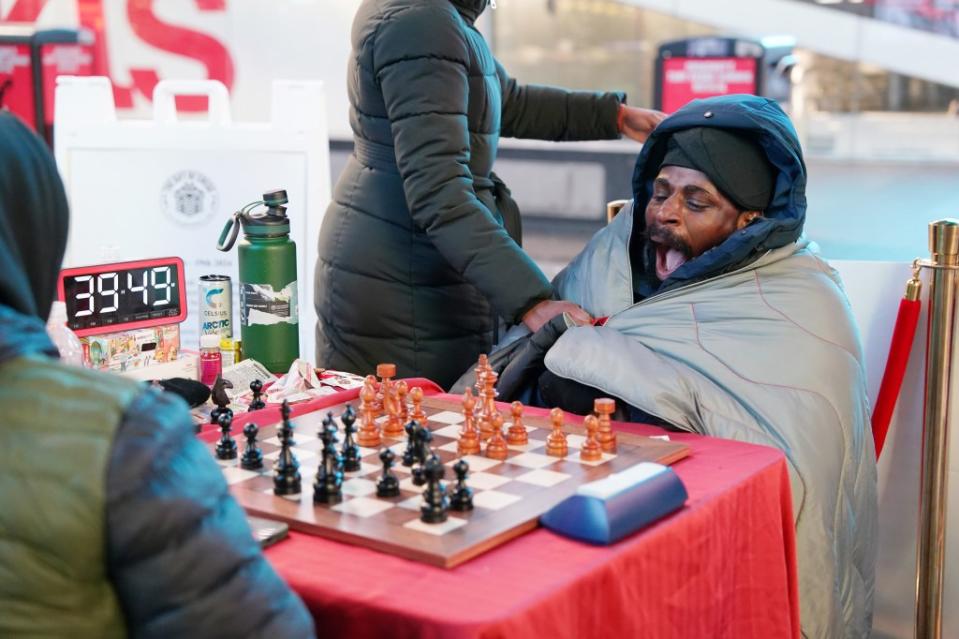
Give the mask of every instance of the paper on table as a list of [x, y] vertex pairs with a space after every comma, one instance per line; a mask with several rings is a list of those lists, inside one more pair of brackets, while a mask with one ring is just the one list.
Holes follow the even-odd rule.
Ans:
[[306, 400], [335, 393], [336, 390], [323, 384], [317, 375], [316, 370], [310, 362], [298, 358], [292, 363], [288, 373], [280, 378], [268, 389], [267, 398], [267, 403], [280, 403], [284, 401], [293, 402]]
[[252, 359], [247, 359], [223, 370], [222, 377], [233, 384], [233, 388], [225, 390], [231, 399], [252, 393], [249, 384], [255, 380], [260, 380], [264, 385], [276, 381], [276, 377], [257, 361]]

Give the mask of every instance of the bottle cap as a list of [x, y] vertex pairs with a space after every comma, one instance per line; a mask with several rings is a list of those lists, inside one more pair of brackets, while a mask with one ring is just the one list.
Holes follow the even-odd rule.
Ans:
[[220, 334], [206, 334], [201, 336], [200, 341], [200, 348], [212, 348], [219, 349], [220, 343]]

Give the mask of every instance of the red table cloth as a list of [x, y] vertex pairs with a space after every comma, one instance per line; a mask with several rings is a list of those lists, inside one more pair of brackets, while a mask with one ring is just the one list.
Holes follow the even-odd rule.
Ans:
[[[784, 456], [776, 449], [695, 435], [670, 433], [670, 439], [690, 445], [690, 456], [672, 466], [687, 488], [690, 497], [683, 509], [610, 547], [590, 546], [538, 528], [450, 571], [296, 532], [265, 552], [280, 574], [304, 600], [316, 619], [318, 636], [337, 637], [446, 638], [595, 637], [760, 638], [799, 637], [799, 605], [790, 486]], [[294, 415], [356, 398], [356, 390], [326, 397], [294, 408]], [[646, 435], [664, 434], [653, 426], [619, 423], [616, 429]], [[546, 414], [543, 409], [527, 408], [528, 414]], [[421, 383], [427, 390], [438, 391], [430, 382]], [[238, 415], [237, 426], [248, 420]]]

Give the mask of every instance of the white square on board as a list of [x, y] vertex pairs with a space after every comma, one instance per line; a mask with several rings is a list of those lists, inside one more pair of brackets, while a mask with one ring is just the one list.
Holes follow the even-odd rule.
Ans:
[[461, 428], [458, 424], [437, 429], [433, 431], [434, 436], [440, 436], [452, 438], [458, 438], [460, 435]]
[[520, 445], [508, 444], [508, 449], [524, 452], [528, 452], [532, 450], [536, 449], [542, 446], [542, 442], [534, 441], [530, 441], [526, 444]]
[[393, 503], [387, 501], [363, 497], [358, 497], [344, 501], [332, 507], [331, 510], [360, 517], [369, 517], [380, 513], [394, 507]]
[[433, 524], [428, 524], [423, 522], [418, 518], [404, 524], [404, 527], [428, 534], [440, 536], [457, 529], [465, 525], [467, 521], [454, 517], [448, 517], [445, 522]]
[[572, 449], [574, 448], [578, 449], [582, 447], [586, 440], [586, 437], [581, 435], [569, 434], [566, 439], [568, 448]]
[[568, 474], [542, 469], [537, 469], [516, 477], [515, 481], [526, 483], [543, 487], [552, 487], [572, 477]]
[[521, 500], [520, 496], [493, 490], [477, 492], [474, 496], [473, 501], [475, 507], [483, 508], [489, 510], [499, 510], [515, 503]]
[[[468, 455], [462, 458], [469, 464], [470, 472], [478, 472], [486, 470], [504, 462], [477, 455]], [[446, 463], [447, 466], [451, 466], [459, 460], [452, 460]]]
[[467, 479], [467, 485], [476, 490], [487, 490], [496, 488], [510, 482], [510, 478], [488, 473], [480, 472], [470, 473]]
[[342, 483], [342, 491], [344, 495], [360, 497], [376, 493], [376, 486], [375, 482], [359, 477], [351, 479], [348, 479]]
[[458, 449], [458, 444], [457, 440], [452, 442], [448, 443], [438, 447], [438, 450], [446, 451], [448, 452], [457, 453]]
[[580, 458], [580, 451], [576, 451], [570, 453], [565, 460], [591, 466], [598, 466], [608, 462], [609, 461], [616, 458], [615, 454], [602, 453], [602, 457], [601, 460], [593, 461], [585, 461]]
[[370, 448], [362, 447], [358, 446], [360, 457], [376, 456], [379, 452], [379, 449]]
[[238, 467], [229, 467], [223, 469], [223, 475], [228, 484], [232, 484], [247, 480], [257, 476], [261, 473], [242, 469]]
[[444, 411], [428, 416], [429, 421], [448, 424], [459, 424], [463, 422], [464, 418], [462, 414], [458, 412], [448, 411]]
[[415, 496], [402, 501], [395, 505], [401, 508], [418, 512], [423, 502], [423, 498], [420, 496]]
[[542, 468], [555, 462], [559, 459], [548, 456], [535, 453], [525, 453], [506, 459], [507, 463], [522, 466], [528, 468], [535, 469]]
[[412, 476], [409, 476], [399, 481], [399, 486], [401, 490], [409, 492], [421, 492], [424, 490], [425, 484], [421, 486], [416, 486], [413, 482]]

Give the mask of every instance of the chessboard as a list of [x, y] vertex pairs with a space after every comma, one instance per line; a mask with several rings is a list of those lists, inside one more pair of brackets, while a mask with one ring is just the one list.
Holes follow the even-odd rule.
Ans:
[[[538, 517], [576, 491], [578, 487], [646, 461], [670, 464], [688, 455], [687, 445], [617, 431], [616, 452], [603, 452], [599, 460], [582, 461], [579, 450], [586, 440], [584, 427], [563, 422], [569, 453], [563, 458], [545, 455], [546, 440], [552, 428], [549, 418], [525, 415], [521, 418], [529, 437], [526, 445], [508, 445], [506, 459], [501, 461], [480, 454], [462, 456], [470, 468], [466, 482], [473, 492], [473, 510], [451, 511], [442, 523], [423, 523], [419, 513], [424, 500], [424, 487], [414, 484], [413, 469], [399, 463], [408, 445], [405, 437], [393, 439], [384, 437], [380, 448], [360, 448], [360, 470], [343, 474], [342, 501], [331, 505], [313, 503], [313, 484], [324, 445], [319, 436], [324, 418], [331, 412], [339, 429], [339, 442], [343, 441], [342, 415], [347, 404], [293, 417], [293, 453], [299, 465], [301, 492], [293, 495], [275, 496], [272, 469], [280, 453], [279, 424], [259, 425], [258, 445], [265, 459], [262, 471], [241, 469], [240, 458], [218, 461], [234, 496], [249, 514], [285, 522], [292, 529], [450, 569], [538, 526]], [[457, 444], [464, 418], [462, 402], [450, 398], [426, 396], [421, 403], [432, 435], [431, 450], [443, 464], [446, 489], [451, 492], [456, 482], [452, 466], [458, 461]], [[394, 451], [397, 460], [391, 471], [399, 481], [399, 496], [377, 498], [377, 482], [384, 470], [379, 456], [384, 446]], [[496, 405], [508, 428], [513, 420], [509, 406]], [[208, 444], [213, 453], [216, 442]]]

